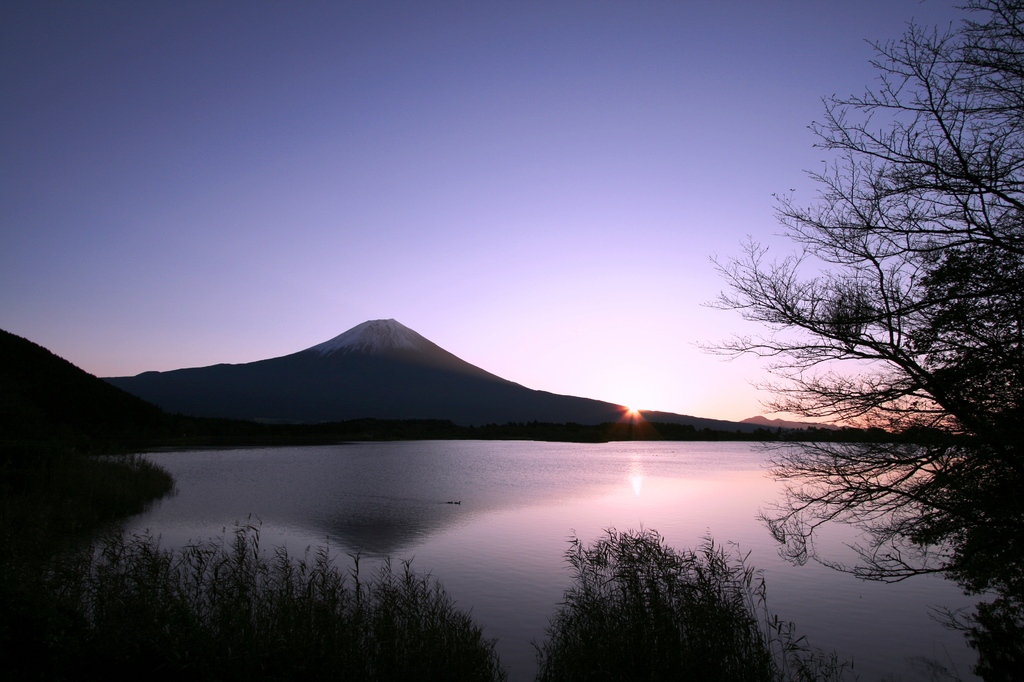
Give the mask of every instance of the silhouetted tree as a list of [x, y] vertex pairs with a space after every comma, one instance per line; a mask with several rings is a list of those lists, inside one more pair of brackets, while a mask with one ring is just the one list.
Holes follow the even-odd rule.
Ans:
[[[893, 580], [936, 570], [958, 579], [968, 590], [996, 590], [1004, 601], [1003, 626], [1024, 635], [1021, 592], [1024, 468], [1024, 50], [1024, 3], [1017, 0], [968, 0], [966, 20], [942, 33], [911, 24], [900, 41], [875, 45], [878, 85], [861, 96], [826, 99], [824, 121], [810, 126], [833, 159], [823, 172], [810, 174], [820, 187], [819, 199], [805, 207], [781, 196], [778, 215], [800, 253], [771, 261], [767, 248], [751, 241], [740, 258], [718, 265], [729, 287], [716, 304], [770, 328], [764, 336], [736, 338], [713, 349], [726, 354], [755, 354], [771, 358], [773, 409], [914, 435], [913, 441], [882, 444], [802, 444], [777, 450], [773, 472], [787, 481], [787, 499], [768, 519], [771, 529], [798, 561], [814, 555], [815, 529], [837, 519], [858, 524], [868, 533], [860, 565], [845, 568], [867, 578]], [[936, 427], [951, 435], [924, 443], [917, 437]]]

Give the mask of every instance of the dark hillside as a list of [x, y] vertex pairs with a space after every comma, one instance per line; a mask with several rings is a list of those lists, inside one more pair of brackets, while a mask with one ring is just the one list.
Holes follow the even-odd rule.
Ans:
[[152, 436], [162, 432], [166, 426], [166, 416], [159, 408], [125, 392], [88, 373], [33, 342], [0, 329], [0, 442], [39, 441], [59, 441], [82, 444], [95, 440], [130, 439], [142, 435]]

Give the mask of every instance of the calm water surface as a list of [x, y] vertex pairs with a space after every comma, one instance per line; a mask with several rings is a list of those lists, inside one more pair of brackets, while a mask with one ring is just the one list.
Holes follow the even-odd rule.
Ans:
[[[773, 539], [757, 518], [758, 511], [777, 499], [779, 486], [763, 473], [763, 454], [745, 443], [661, 443], [563, 444], [524, 442], [424, 441], [305, 447], [188, 451], [146, 455], [174, 474], [178, 491], [129, 523], [130, 532], [150, 531], [161, 536], [164, 548], [231, 533], [234, 526], [259, 518], [263, 547], [283, 545], [300, 557], [309, 546], [328, 544], [343, 567], [352, 564], [347, 554], [361, 554], [363, 568], [375, 558], [411, 559], [414, 570], [434, 574], [458, 603], [498, 642], [499, 653], [513, 681], [533, 679], [536, 667], [532, 641], [543, 642], [546, 626], [572, 577], [562, 557], [573, 534], [590, 543], [608, 529], [656, 529], [676, 548], [695, 547], [709, 534], [719, 543], [737, 543], [752, 565], [764, 570], [771, 611], [794, 623], [813, 645], [853, 659], [860, 680], [928, 680], [926, 660], [941, 664], [968, 681], [974, 656], [959, 633], [946, 630], [932, 618], [932, 607], [960, 607], [972, 604], [953, 584], [931, 576], [892, 585], [867, 583], [818, 565], [794, 566], [779, 558]], [[851, 558], [838, 530], [827, 547], [835, 559]]]

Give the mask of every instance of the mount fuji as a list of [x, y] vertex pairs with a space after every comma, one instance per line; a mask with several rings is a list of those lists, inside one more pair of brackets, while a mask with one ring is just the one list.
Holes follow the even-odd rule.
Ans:
[[[232, 418], [272, 422], [311, 423], [366, 418], [391, 419], [441, 419], [468, 426], [534, 421], [560, 423], [596, 424], [621, 420], [626, 408], [612, 403], [530, 389], [490, 373], [455, 356], [399, 322], [391, 319], [367, 321], [331, 339], [290, 355], [243, 364], [225, 364], [160, 372], [147, 372], [131, 377], [107, 377], [106, 381], [168, 411], [195, 416]], [[649, 420], [691, 424], [698, 428], [752, 431], [751, 425], [665, 413], [644, 413]]]

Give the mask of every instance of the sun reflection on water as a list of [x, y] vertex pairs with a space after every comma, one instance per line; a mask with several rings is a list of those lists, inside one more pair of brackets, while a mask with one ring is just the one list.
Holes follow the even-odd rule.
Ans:
[[644, 478], [644, 473], [641, 465], [638, 461], [634, 461], [631, 465], [629, 479], [633, 487], [634, 495], [638, 497], [640, 496]]

